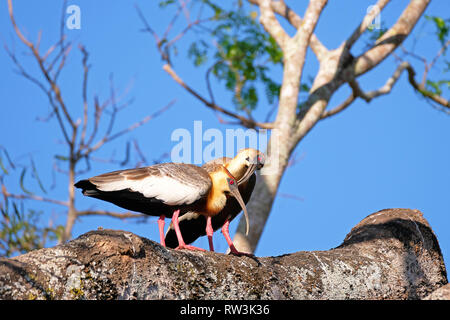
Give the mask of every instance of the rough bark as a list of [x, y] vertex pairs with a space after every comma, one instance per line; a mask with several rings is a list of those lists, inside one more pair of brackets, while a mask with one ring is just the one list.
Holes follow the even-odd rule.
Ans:
[[450, 284], [447, 284], [439, 288], [425, 298], [424, 300], [450, 300]]
[[340, 246], [327, 251], [298, 252], [274, 257], [239, 257], [210, 252], [182, 251], [167, 249], [154, 242], [125, 231], [115, 230], [103, 230], [91, 231], [67, 243], [51, 248], [38, 250], [10, 259], [0, 259], [0, 298], [5, 299], [421, 299], [447, 283], [446, 271], [437, 238], [420, 211], [406, 209], [387, 209], [370, 215], [353, 228]]

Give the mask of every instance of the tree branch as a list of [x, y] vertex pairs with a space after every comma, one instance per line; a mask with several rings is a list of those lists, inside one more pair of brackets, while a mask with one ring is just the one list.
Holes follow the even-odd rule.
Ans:
[[402, 13], [394, 25], [378, 39], [374, 46], [356, 58], [352, 66], [354, 77], [357, 77], [367, 72], [377, 65], [393, 52], [403, 41], [410, 33], [428, 5], [431, 0], [417, 0], [415, 1], [411, 1]]
[[69, 206], [69, 203], [65, 201], [62, 201], [44, 197], [39, 196], [32, 194], [13, 194], [8, 192], [5, 186], [5, 185], [2, 184], [2, 193], [5, 198], [12, 198], [22, 200], [26, 200], [26, 199], [39, 201], [51, 203], [63, 206]]
[[268, 129], [273, 129], [273, 123], [263, 123], [257, 122], [237, 114], [230, 111], [221, 107], [214, 103], [207, 100], [202, 96], [183, 81], [173, 69], [170, 64], [167, 63], [163, 65], [163, 69], [180, 85], [190, 93], [204, 104], [204, 105], [213, 110], [218, 111], [233, 118], [238, 119], [243, 126], [250, 128], [254, 128], [256, 127]]
[[348, 82], [352, 90], [352, 92], [346, 100], [336, 107], [330, 110], [324, 110], [321, 116], [321, 119], [324, 119], [334, 115], [344, 110], [349, 106], [359, 97], [368, 102], [377, 97], [383, 95], [390, 93], [393, 87], [398, 80], [402, 73], [405, 68], [407, 68], [408, 63], [404, 62], [398, 66], [392, 76], [386, 81], [385, 85], [376, 90], [371, 91], [367, 92], [363, 92], [356, 80], [356, 78]]
[[441, 96], [427, 90], [426, 90], [424, 86], [416, 82], [415, 77], [415, 71], [409, 63], [405, 62], [406, 67], [405, 67], [408, 73], [408, 80], [412, 87], [426, 98], [428, 98], [441, 105], [447, 108], [450, 108], [450, 101], [446, 99]]
[[256, 0], [255, 2], [257, 3], [260, 9], [261, 14], [260, 18], [260, 22], [263, 26], [266, 31], [273, 37], [284, 53], [286, 51], [286, 47], [287, 43], [290, 39], [289, 35], [285, 31], [276, 18], [272, 9], [271, 0]]
[[[284, 1], [272, 1], [271, 5], [274, 12], [282, 16], [293, 26], [297, 29], [297, 30], [301, 28], [301, 25], [303, 21], [298, 14], [291, 10], [289, 6], [286, 5]], [[314, 33], [310, 36], [310, 41], [309, 45], [319, 61], [324, 57], [328, 50], [320, 41]], [[252, 0], [249, 2], [255, 3], [258, 1]]]
[[[13, 12], [12, 1], [8, 0], [8, 10], [11, 22], [16, 33], [20, 40], [29, 48], [36, 60], [39, 66], [42, 73], [50, 86], [51, 91], [54, 95], [67, 121], [74, 131], [77, 127], [77, 126], [70, 115], [67, 108], [61, 95], [61, 91], [59, 87], [56, 82], [57, 76], [64, 65], [65, 57], [70, 49], [70, 47], [66, 49], [64, 53], [57, 71], [54, 78], [51, 77], [44, 63], [45, 61], [40, 55], [37, 48], [34, 44], [24, 37], [17, 25], [14, 17]], [[60, 43], [62, 43], [62, 39], [60, 39]]]
[[88, 53], [84, 46], [80, 45], [79, 44], [79, 48], [83, 55], [82, 61], [83, 71], [82, 91], [83, 107], [83, 118], [81, 135], [80, 140], [80, 146], [84, 145], [87, 127], [88, 119], [88, 110], [87, 91], [88, 75], [90, 67], [87, 63], [89, 54]]
[[[447, 283], [446, 270], [438, 240], [428, 222], [419, 210], [397, 209], [388, 209], [369, 215], [353, 228], [338, 247], [329, 250], [288, 252], [276, 257], [239, 257], [220, 253], [167, 249], [155, 242], [125, 231], [103, 229], [91, 231], [71, 241], [52, 248], [37, 250], [12, 258], [0, 258], [0, 300], [21, 299], [116, 300], [139, 299], [198, 299], [247, 300], [251, 299], [324, 300], [329, 299], [378, 300], [421, 299]], [[166, 318], [171, 319], [180, 318], [180, 307], [167, 310]], [[194, 303], [198, 306], [205, 303]]]
[[393, 74], [386, 82], [383, 86], [376, 90], [370, 91], [365, 93], [361, 90], [357, 91], [358, 96], [359, 96], [367, 102], [369, 102], [373, 99], [382, 95], [386, 95], [386, 94], [390, 93], [394, 86], [397, 82], [401, 75], [404, 69], [408, 67], [409, 63], [405, 62], [403, 63], [402, 63], [398, 66]]
[[152, 114], [147, 116], [138, 122], [137, 122], [126, 128], [111, 135], [107, 132], [105, 136], [93, 146], [86, 147], [85, 151], [79, 155], [80, 158], [89, 156], [93, 152], [97, 150], [105, 144], [125, 134], [134, 130], [163, 113], [168, 109], [175, 103], [176, 99], [174, 99], [165, 106]]
[[330, 110], [324, 110], [320, 118], [321, 120], [335, 115], [346, 109], [348, 107], [355, 101], [356, 97], [353, 92], [352, 92], [347, 99], [342, 102], [341, 104], [334, 108]]
[[365, 16], [360, 24], [354, 31], [351, 36], [350, 36], [346, 42], [345, 46], [346, 46], [347, 50], [349, 50], [353, 45], [367, 29], [369, 25], [374, 19], [384, 8], [391, 0], [378, 0], [378, 1], [374, 6], [370, 12], [367, 12], [366, 16]]

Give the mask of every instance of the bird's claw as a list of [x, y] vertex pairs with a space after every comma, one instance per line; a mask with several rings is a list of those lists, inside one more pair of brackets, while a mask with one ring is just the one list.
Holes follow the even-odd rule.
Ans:
[[246, 256], [251, 258], [255, 258], [255, 255], [251, 253], [242, 252], [237, 250], [230, 250], [229, 254], [237, 256]]

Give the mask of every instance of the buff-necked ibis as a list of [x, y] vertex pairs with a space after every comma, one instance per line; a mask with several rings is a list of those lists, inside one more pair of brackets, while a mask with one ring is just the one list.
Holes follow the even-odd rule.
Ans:
[[178, 226], [178, 218], [187, 212], [193, 211], [205, 216], [208, 221], [215, 215], [221, 212], [227, 202], [227, 196], [233, 196], [241, 206], [248, 222], [248, 216], [246, 208], [238, 189], [238, 182], [223, 165], [214, 165], [209, 171], [195, 165], [179, 163], [164, 163], [146, 167], [134, 169], [121, 170], [103, 174], [79, 181], [75, 184], [76, 188], [81, 188], [84, 195], [107, 201], [126, 209], [160, 217], [158, 222], [161, 244], [165, 246], [164, 239], [164, 217], [171, 217], [179, 245], [178, 249], [199, 249], [185, 244]]
[[[236, 249], [231, 239], [229, 232], [229, 223], [243, 210], [238, 202], [233, 198], [228, 197], [226, 205], [221, 212], [213, 216], [211, 220], [211, 228], [207, 228], [208, 223], [206, 218], [198, 212], [190, 211], [183, 215], [179, 220], [179, 227], [184, 240], [188, 245], [201, 236], [207, 235], [209, 243], [210, 250], [214, 251], [212, 239], [212, 233], [222, 227], [222, 232], [230, 248], [230, 253], [237, 255], [245, 254]], [[229, 158], [225, 157], [212, 160], [202, 166], [206, 171], [210, 172], [214, 170], [214, 166], [218, 164], [225, 166], [228, 171], [238, 180], [239, 187], [239, 191], [245, 204], [249, 201], [256, 182], [256, 176], [254, 172], [262, 168], [264, 164], [264, 154], [255, 149], [243, 149], [237, 154], [235, 158]], [[166, 233], [165, 242], [167, 247], [174, 248], [178, 246], [178, 239], [173, 224], [171, 224]]]

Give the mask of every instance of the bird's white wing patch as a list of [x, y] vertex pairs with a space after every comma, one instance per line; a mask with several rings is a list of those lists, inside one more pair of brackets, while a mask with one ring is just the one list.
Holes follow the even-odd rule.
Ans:
[[162, 201], [166, 204], [171, 205], [186, 205], [190, 204], [204, 196], [205, 192], [204, 188], [199, 188], [199, 186], [183, 183], [183, 182], [168, 176], [150, 176], [137, 180], [126, 179], [126, 177], [122, 180], [118, 181], [114, 181], [97, 184], [97, 188], [102, 191], [108, 192], [109, 191], [117, 191], [127, 189], [143, 194], [146, 198], [155, 198]]

